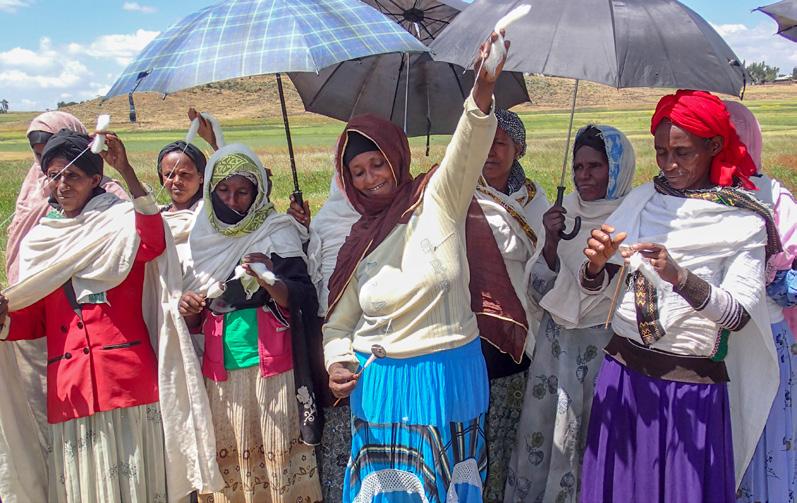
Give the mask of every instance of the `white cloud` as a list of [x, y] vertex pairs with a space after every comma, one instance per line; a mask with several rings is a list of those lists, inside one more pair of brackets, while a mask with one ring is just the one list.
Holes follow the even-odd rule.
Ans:
[[141, 29], [132, 34], [122, 34], [104, 35], [99, 37], [85, 47], [78, 44], [69, 44], [68, 50], [73, 54], [78, 54], [82, 53], [99, 59], [108, 58], [112, 58], [120, 65], [125, 66], [152, 40], [160, 33], [156, 31], [149, 31]]
[[748, 26], [741, 24], [712, 25], [734, 51], [740, 59], [748, 63], [763, 61], [770, 65], [779, 67], [781, 73], [790, 73], [797, 64], [797, 44], [775, 34], [777, 28], [774, 22], [763, 21], [754, 26]]
[[142, 5], [137, 2], [125, 2], [122, 8], [126, 11], [146, 13], [153, 13], [157, 11], [155, 7], [144, 5]]
[[12, 13], [17, 11], [18, 9], [23, 8], [28, 6], [32, 3], [27, 0], [0, 0], [0, 11], [4, 12], [8, 12]]
[[0, 98], [7, 98], [15, 110], [41, 110], [55, 107], [57, 102], [62, 100], [75, 101], [90, 99], [106, 94], [111, 85], [125, 67], [159, 32], [138, 30], [130, 34], [116, 34], [102, 35], [87, 44], [69, 43], [57, 45], [47, 38], [42, 38], [37, 47], [15, 47], [0, 53]]

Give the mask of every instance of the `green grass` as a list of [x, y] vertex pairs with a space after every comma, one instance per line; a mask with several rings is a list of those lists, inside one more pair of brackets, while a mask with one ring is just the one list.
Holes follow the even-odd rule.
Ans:
[[[292, 130], [300, 181], [305, 197], [316, 212], [326, 198], [333, 166], [334, 148], [343, 123], [315, 116], [303, 115], [291, 119]], [[747, 104], [757, 116], [764, 132], [764, 164], [768, 173], [783, 182], [793, 191], [797, 188], [797, 99], [752, 101]], [[528, 176], [540, 184], [553, 201], [560, 174], [569, 115], [566, 111], [524, 112], [522, 118], [527, 127], [528, 154], [521, 160]], [[281, 119], [271, 119], [260, 123], [249, 119], [223, 125], [227, 143], [241, 142], [256, 150], [265, 164], [275, 173], [273, 199], [279, 210], [285, 210], [292, 187], [286, 144]], [[13, 210], [17, 192], [32, 160], [25, 136], [24, 120], [29, 120], [34, 114], [0, 114], [0, 206], [0, 246], [4, 250], [6, 220]], [[653, 155], [652, 138], [648, 130], [652, 107], [618, 111], [597, 108], [577, 111], [573, 128], [589, 123], [611, 124], [627, 134], [635, 147], [637, 158], [636, 185], [649, 180], [657, 171]], [[185, 130], [144, 131], [132, 128], [118, 132], [126, 144], [132, 161], [142, 179], [154, 187], [158, 186], [155, 168], [156, 155], [162, 146], [184, 136]], [[426, 138], [411, 138], [414, 173], [422, 172], [441, 159], [449, 138], [445, 136], [431, 137], [430, 157], [424, 156]], [[166, 196], [161, 194], [160, 200], [166, 203]], [[11, 127], [15, 120], [21, 125]], [[115, 176], [109, 168], [109, 176]]]

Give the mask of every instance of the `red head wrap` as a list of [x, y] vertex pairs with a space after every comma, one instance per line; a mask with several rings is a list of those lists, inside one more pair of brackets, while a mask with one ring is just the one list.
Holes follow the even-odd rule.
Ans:
[[720, 99], [710, 93], [704, 91], [678, 90], [676, 94], [664, 96], [659, 102], [651, 121], [651, 134], [655, 134], [656, 129], [664, 119], [668, 119], [677, 126], [699, 137], [708, 138], [720, 135], [723, 139], [723, 149], [713, 158], [710, 175], [711, 182], [721, 186], [733, 186], [735, 177], [740, 180], [744, 188], [756, 190], [756, 186], [748, 178], [756, 173], [756, 166], [745, 145], [740, 140], [726, 108]]

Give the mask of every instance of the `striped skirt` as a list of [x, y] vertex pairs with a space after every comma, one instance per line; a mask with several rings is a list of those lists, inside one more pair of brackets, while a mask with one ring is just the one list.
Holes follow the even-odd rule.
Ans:
[[[343, 489], [344, 502], [481, 502], [487, 467], [487, 455], [484, 431], [489, 398], [488, 382], [480, 342], [477, 338], [463, 347], [407, 359], [386, 358], [375, 361], [363, 374], [351, 397], [352, 415], [352, 446]], [[357, 354], [362, 364], [368, 355]]]
[[259, 368], [255, 366], [246, 369], [229, 371], [227, 381], [206, 380], [216, 439], [217, 461], [226, 485], [222, 491], [208, 495], [200, 495], [200, 501], [207, 503], [309, 503], [322, 500], [314, 448], [299, 441], [299, 422], [292, 371], [264, 378], [260, 376]]

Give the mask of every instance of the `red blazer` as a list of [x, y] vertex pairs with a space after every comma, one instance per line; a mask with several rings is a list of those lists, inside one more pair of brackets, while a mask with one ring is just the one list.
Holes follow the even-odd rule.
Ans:
[[92, 415], [98, 412], [158, 402], [157, 361], [142, 314], [142, 297], [146, 262], [158, 257], [165, 249], [164, 227], [161, 214], [147, 215], [135, 212], [135, 225], [141, 241], [131, 272], [121, 284], [106, 292], [108, 304], [81, 304], [82, 320], [71, 307], [64, 290], [60, 288], [29, 307], [9, 314], [10, 320], [8, 340], [34, 339], [47, 336], [47, 410], [49, 423], [57, 423]]

